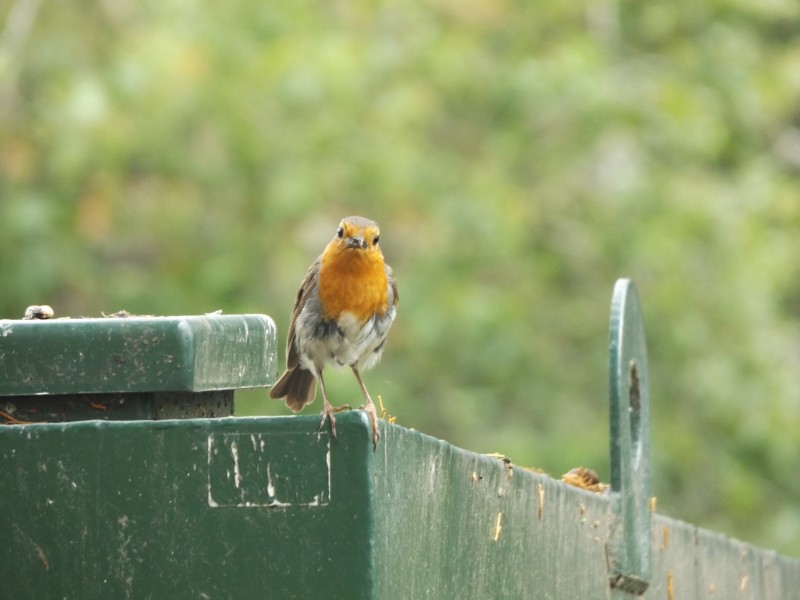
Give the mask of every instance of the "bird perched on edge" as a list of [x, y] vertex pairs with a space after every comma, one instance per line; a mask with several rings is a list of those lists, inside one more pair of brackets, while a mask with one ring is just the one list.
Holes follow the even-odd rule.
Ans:
[[287, 369], [268, 394], [274, 399], [286, 398], [285, 402], [292, 411], [298, 412], [315, 400], [317, 379], [324, 399], [320, 429], [324, 426], [326, 418], [330, 419], [332, 436], [336, 438], [335, 413], [350, 406], [334, 408], [328, 401], [322, 374], [324, 366], [329, 363], [351, 367], [366, 400], [365, 408], [370, 418], [372, 444], [375, 449], [379, 436], [376, 409], [358, 371], [375, 365], [382, 354], [388, 332], [395, 317], [398, 300], [398, 290], [392, 270], [385, 262], [379, 244], [380, 231], [376, 222], [362, 217], [354, 216], [342, 219], [334, 237], [308, 270], [300, 286], [292, 312], [286, 351]]

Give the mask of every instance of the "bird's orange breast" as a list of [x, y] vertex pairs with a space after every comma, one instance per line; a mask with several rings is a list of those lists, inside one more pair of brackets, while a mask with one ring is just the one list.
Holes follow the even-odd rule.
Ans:
[[330, 246], [323, 252], [318, 279], [318, 291], [325, 318], [337, 320], [342, 313], [349, 312], [363, 322], [376, 314], [384, 315], [388, 308], [388, 291], [387, 278], [382, 255], [378, 249], [366, 251], [334, 247]]

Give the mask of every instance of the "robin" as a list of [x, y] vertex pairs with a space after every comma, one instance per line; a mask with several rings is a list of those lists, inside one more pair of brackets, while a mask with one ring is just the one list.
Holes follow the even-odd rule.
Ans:
[[387, 335], [395, 317], [398, 300], [398, 290], [392, 270], [385, 262], [379, 245], [380, 231], [376, 222], [362, 217], [355, 216], [342, 219], [332, 240], [309, 268], [300, 286], [292, 312], [287, 341], [287, 369], [268, 394], [274, 399], [284, 398], [291, 411], [298, 412], [315, 400], [317, 379], [322, 390], [323, 406], [320, 428], [324, 426], [326, 418], [330, 420], [332, 436], [336, 437], [335, 414], [350, 406], [334, 408], [328, 400], [322, 375], [323, 367], [329, 363], [339, 366], [347, 365], [351, 368], [366, 399], [365, 408], [370, 418], [372, 444], [375, 449], [379, 437], [376, 408], [358, 372], [376, 364], [383, 351]]

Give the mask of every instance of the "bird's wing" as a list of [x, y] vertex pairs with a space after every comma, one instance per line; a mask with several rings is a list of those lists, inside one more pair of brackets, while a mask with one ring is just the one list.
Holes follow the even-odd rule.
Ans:
[[388, 264], [384, 264], [390, 295], [389, 301], [392, 306], [395, 307], [397, 306], [399, 301], [399, 297], [397, 285], [392, 268]]
[[319, 273], [321, 262], [321, 257], [318, 257], [309, 268], [299, 288], [291, 315], [290, 324], [287, 340], [286, 357], [287, 355], [287, 370], [290, 370], [299, 364], [299, 357], [295, 342], [295, 324], [298, 317], [305, 306], [310, 296], [317, 287]]

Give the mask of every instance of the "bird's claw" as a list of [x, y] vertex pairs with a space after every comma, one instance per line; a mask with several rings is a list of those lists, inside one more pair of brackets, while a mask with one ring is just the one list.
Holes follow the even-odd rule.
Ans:
[[377, 422], [372, 425], [372, 436], [371, 434], [373, 448], [373, 452], [375, 452], [377, 448], [377, 444], [379, 440], [380, 436], [378, 429]]
[[335, 419], [333, 411], [322, 410], [320, 426], [319, 427], [319, 431], [324, 430], [326, 418], [330, 420], [331, 428], [331, 434], [334, 439], [336, 438], [336, 430]]
[[[328, 403], [325, 403], [322, 410], [319, 431], [324, 430], [326, 419], [330, 421], [331, 427], [331, 435], [335, 440], [337, 436], [336, 429], [335, 414], [347, 410], [352, 410], [350, 405], [346, 404], [338, 407], [334, 407]], [[370, 402], [365, 405], [359, 406], [359, 410], [365, 410], [369, 417], [371, 434], [370, 438], [373, 446], [373, 451], [376, 451], [378, 442], [380, 437], [377, 413], [374, 404]]]
[[380, 438], [377, 415], [374, 404], [370, 403], [366, 405], [358, 408], [365, 410], [369, 414], [371, 433], [371, 439], [373, 447], [373, 452], [376, 451], [377, 444]]
[[324, 428], [326, 419], [329, 419], [331, 424], [331, 434], [334, 439], [337, 437], [335, 419], [334, 415], [345, 410], [352, 410], [350, 405], [346, 404], [338, 407], [334, 407], [328, 403], [324, 403], [319, 429], [321, 432]]

